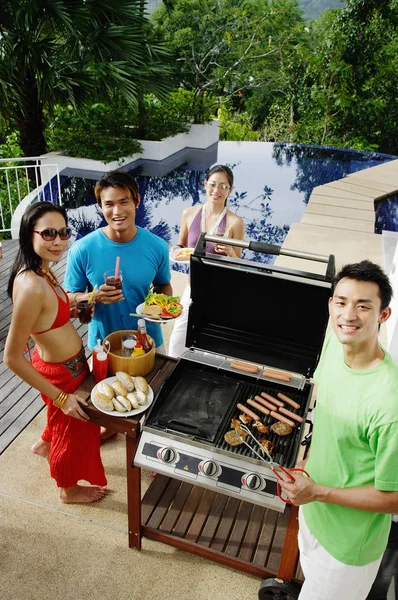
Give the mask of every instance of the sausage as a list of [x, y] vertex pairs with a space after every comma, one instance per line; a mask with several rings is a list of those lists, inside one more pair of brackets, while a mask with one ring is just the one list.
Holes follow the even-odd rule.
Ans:
[[255, 365], [238, 361], [232, 361], [230, 365], [232, 369], [243, 371], [249, 373], [255, 374], [258, 373], [259, 368]]
[[303, 422], [303, 418], [300, 416], [288, 410], [283, 407], [279, 407], [279, 411], [285, 415], [301, 423]]
[[242, 412], [251, 417], [256, 421], [261, 421], [260, 417], [255, 413], [245, 406], [245, 405], [238, 403], [237, 406], [238, 409]]
[[270, 415], [270, 411], [266, 408], [252, 400], [253, 399], [248, 399], [247, 402], [249, 404], [256, 409], [266, 415]]
[[284, 394], [279, 392], [277, 395], [281, 400], [283, 400], [293, 407], [297, 409], [300, 409], [300, 405], [289, 397]]
[[263, 371], [262, 376], [281, 381], [285, 382], [289, 382], [292, 376], [291, 375], [275, 371], [267, 370], [267, 369]]
[[264, 406], [270, 410], [272, 410], [277, 411], [278, 410], [277, 406], [274, 405], [260, 397], [261, 396], [256, 395], [254, 399], [259, 403]]
[[261, 396], [266, 399], [273, 403], [274, 405], [279, 406], [284, 406], [284, 403], [270, 395], [264, 392], [261, 392]]
[[280, 414], [277, 413], [273, 411], [269, 414], [271, 414], [271, 416], [278, 420], [291, 426], [291, 427], [295, 427], [295, 423], [289, 419], [288, 419]]

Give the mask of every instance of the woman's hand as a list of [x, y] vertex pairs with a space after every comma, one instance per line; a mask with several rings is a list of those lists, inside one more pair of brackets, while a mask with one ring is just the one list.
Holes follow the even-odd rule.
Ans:
[[214, 247], [215, 252], [217, 253], [221, 253], [225, 254], [230, 257], [235, 257], [236, 255], [234, 251], [232, 246], [216, 243]]
[[71, 417], [84, 421], [89, 421], [89, 417], [80, 405], [88, 406], [87, 402], [78, 396], [74, 394], [69, 394], [67, 399], [61, 409], [64, 414]]

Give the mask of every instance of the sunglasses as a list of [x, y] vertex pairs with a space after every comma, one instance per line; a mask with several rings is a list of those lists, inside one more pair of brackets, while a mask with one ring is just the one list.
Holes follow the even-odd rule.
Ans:
[[232, 188], [231, 187], [231, 186], [225, 183], [217, 184], [213, 182], [206, 182], [206, 186], [212, 190], [214, 190], [217, 188], [223, 190], [221, 191], [226, 191]]
[[51, 228], [46, 229], [42, 231], [38, 231], [34, 230], [34, 232], [40, 234], [44, 241], [54, 241], [59, 234], [60, 239], [66, 241], [72, 236], [72, 231], [69, 227], [65, 227], [59, 230]]

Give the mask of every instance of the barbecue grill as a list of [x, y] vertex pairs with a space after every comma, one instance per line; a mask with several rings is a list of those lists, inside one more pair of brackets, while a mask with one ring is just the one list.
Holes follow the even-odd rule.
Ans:
[[[313, 392], [313, 385], [310, 380], [319, 358], [328, 320], [328, 302], [334, 270], [334, 258], [287, 251], [265, 244], [230, 240], [202, 234], [190, 259], [191, 295], [186, 343], [188, 348], [162, 386], [146, 418], [134, 461], [138, 466], [280, 512], [287, 506], [277, 495], [277, 479], [268, 464], [257, 457], [246, 444], [230, 446], [224, 436], [231, 428], [232, 419], [238, 419], [241, 412], [237, 407], [238, 402], [245, 405], [266, 425], [270, 426], [276, 420], [246, 403], [263, 392], [275, 398], [282, 392], [300, 407], [285, 406], [303, 421], [293, 421], [295, 425], [290, 435], [280, 436], [271, 431], [265, 436], [273, 446], [272, 459], [286, 468], [293, 467], [296, 461]], [[287, 254], [327, 263], [326, 276], [245, 260], [234, 259], [206, 253], [206, 241], [240, 245], [269, 254]], [[248, 362], [258, 368], [256, 373], [233, 368], [235, 360]], [[265, 437], [249, 425], [258, 440]], [[247, 443], [258, 451], [255, 441], [248, 437]]]

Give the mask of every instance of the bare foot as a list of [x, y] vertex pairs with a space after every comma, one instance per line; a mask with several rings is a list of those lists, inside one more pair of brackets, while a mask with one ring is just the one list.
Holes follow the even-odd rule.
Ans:
[[31, 451], [35, 454], [44, 458], [48, 460], [49, 456], [50, 448], [50, 443], [46, 442], [41, 439], [40, 439], [31, 447]]
[[100, 438], [102, 442], [103, 441], [107, 440], [117, 435], [117, 432], [113, 431], [101, 426]]
[[95, 502], [102, 499], [107, 493], [107, 489], [102, 487], [96, 486], [82, 486], [77, 484], [77, 485], [67, 488], [61, 488], [60, 498], [62, 503], [88, 503]]

